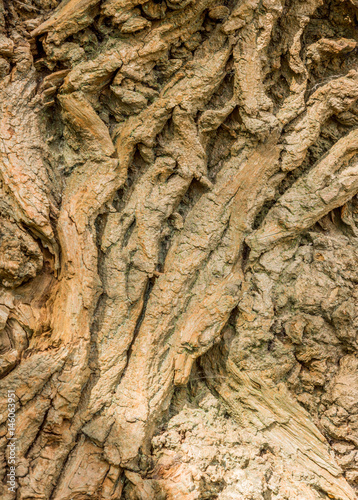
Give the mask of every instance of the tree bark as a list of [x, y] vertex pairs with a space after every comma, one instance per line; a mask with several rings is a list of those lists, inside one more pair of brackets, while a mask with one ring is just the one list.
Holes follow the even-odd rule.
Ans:
[[358, 489], [358, 271], [358, 1], [347, 0], [0, 0], [0, 334], [1, 498], [59, 500], [241, 499], [246, 500], [321, 499], [354, 500]]

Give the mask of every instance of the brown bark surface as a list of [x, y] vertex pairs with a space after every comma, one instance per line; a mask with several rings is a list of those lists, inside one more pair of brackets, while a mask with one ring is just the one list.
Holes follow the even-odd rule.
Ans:
[[[280, 500], [357, 499], [358, 479], [358, 0], [16, 0], [0, 0], [0, 424], [1, 498], [5, 500], [181, 500]], [[11, 396], [15, 392], [16, 440], [11, 440]], [[15, 442], [16, 488], [11, 486], [11, 443]]]

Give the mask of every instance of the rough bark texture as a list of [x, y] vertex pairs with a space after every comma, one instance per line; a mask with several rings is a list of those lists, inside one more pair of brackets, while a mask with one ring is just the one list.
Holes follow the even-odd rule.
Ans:
[[[163, 499], [274, 500], [357, 499], [358, 481], [358, 0], [11, 0], [0, 0], [0, 242], [1, 498], [57, 500], [140, 500]], [[16, 393], [16, 493], [8, 489], [8, 389]]]

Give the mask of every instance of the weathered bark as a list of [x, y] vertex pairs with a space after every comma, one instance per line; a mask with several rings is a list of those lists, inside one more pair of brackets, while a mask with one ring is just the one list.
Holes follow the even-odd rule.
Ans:
[[[358, 486], [357, 262], [358, 254], [358, 1], [349, 0], [0, 0], [0, 213], [1, 451], [1, 498], [60, 500], [81, 499], [326, 499], [354, 500]], [[16, 392], [16, 492], [9, 489], [10, 443], [8, 391]]]

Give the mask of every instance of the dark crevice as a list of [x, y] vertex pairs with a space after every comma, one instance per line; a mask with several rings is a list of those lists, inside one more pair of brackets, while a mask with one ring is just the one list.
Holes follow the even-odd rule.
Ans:
[[46, 425], [47, 421], [47, 417], [49, 412], [51, 408], [51, 403], [49, 407], [46, 411], [44, 415], [43, 419], [37, 432], [36, 435], [32, 441], [32, 443], [29, 447], [27, 451], [24, 455], [25, 458], [28, 458], [30, 454], [37, 442], [37, 441], [40, 437], [40, 435], [43, 431]]
[[275, 204], [277, 200], [275, 199], [273, 200], [267, 200], [257, 214], [254, 221], [252, 229], [254, 231], [258, 229], [261, 225], [262, 223], [269, 211]]
[[[153, 289], [155, 278], [152, 278], [148, 280], [144, 294], [143, 302], [143, 306], [140, 314], [137, 320], [136, 325], [134, 329], [132, 340], [127, 350], [127, 355], [126, 364], [121, 375], [121, 379], [124, 377], [130, 360], [133, 349], [134, 344], [138, 335], [140, 328], [145, 316], [146, 310], [152, 289]], [[118, 380], [118, 385], [121, 380]], [[128, 312], [131, 314], [131, 311]]]
[[159, 247], [158, 258], [157, 269], [155, 269], [159, 272], [164, 272], [165, 261], [170, 248], [172, 242], [172, 238], [170, 234], [161, 239]]
[[176, 210], [182, 217], [185, 222], [186, 217], [201, 197], [201, 196], [207, 192], [207, 188], [202, 185], [197, 179], [193, 179], [188, 189], [183, 197], [180, 202]]
[[[97, 339], [99, 329], [103, 319], [105, 305], [106, 295], [103, 291], [99, 296], [97, 302], [94, 314], [93, 315], [93, 321], [90, 327], [91, 339], [90, 346], [89, 365], [92, 371], [92, 377], [98, 368], [98, 362]], [[97, 253], [98, 251], [97, 260], [97, 264], [98, 274], [103, 288], [105, 273], [105, 254], [102, 252], [100, 243], [102, 238], [107, 219], [107, 214], [101, 214], [97, 216], [95, 223]], [[97, 374], [95, 378], [99, 377]]]
[[242, 246], [242, 261], [241, 265], [243, 272], [245, 272], [248, 264], [250, 251], [251, 251], [250, 247], [247, 245], [245, 241], [243, 241]]
[[134, 219], [132, 223], [130, 225], [125, 233], [124, 238], [123, 236], [122, 248], [124, 248], [127, 246], [131, 236], [136, 226], [136, 220]]

